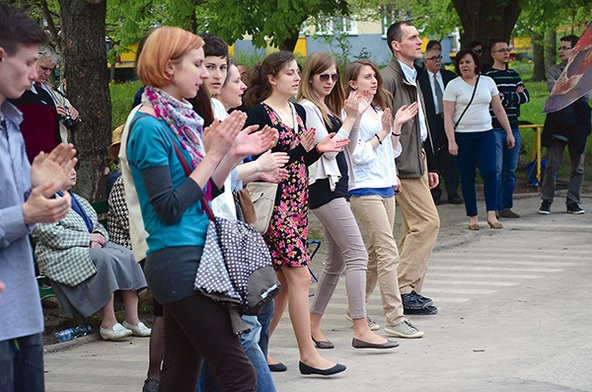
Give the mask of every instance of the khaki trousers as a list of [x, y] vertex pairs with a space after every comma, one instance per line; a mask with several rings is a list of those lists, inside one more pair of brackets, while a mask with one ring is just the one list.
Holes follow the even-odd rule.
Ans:
[[366, 303], [374, 290], [378, 281], [383, 305], [383, 310], [389, 326], [397, 325], [405, 319], [403, 312], [403, 306], [399, 290], [399, 285], [397, 275], [397, 267], [399, 263], [399, 256], [396, 241], [393, 234], [393, 230], [395, 214], [395, 197], [383, 198], [377, 195], [352, 197], [350, 201], [353, 213], [366, 231], [369, 239], [368, 252], [368, 266], [366, 278]]
[[[400, 261], [398, 269], [398, 277], [400, 293], [407, 294], [414, 290], [418, 293], [421, 293], [423, 282], [434, 245], [438, 235], [440, 223], [439, 216], [430, 191], [428, 177], [426, 169], [423, 176], [417, 179], [401, 179], [402, 190], [396, 197], [402, 216], [401, 238], [399, 246], [400, 252]], [[424, 154], [423, 159], [425, 169], [427, 166]]]

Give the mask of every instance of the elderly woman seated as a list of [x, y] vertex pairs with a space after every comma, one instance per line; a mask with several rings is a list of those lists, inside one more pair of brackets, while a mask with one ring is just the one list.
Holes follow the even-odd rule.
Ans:
[[[87, 200], [73, 193], [71, 189], [76, 183], [76, 173], [73, 169], [56, 197], [60, 197], [65, 192], [69, 192], [72, 199], [72, 208], [64, 219], [54, 224], [38, 224], [32, 235], [36, 241], [35, 258], [39, 267], [50, 280], [55, 293], [66, 314], [73, 315], [78, 311], [84, 318], [100, 310], [101, 320], [100, 334], [103, 340], [118, 340], [133, 334], [137, 336], [149, 336], [151, 332], [138, 318], [138, 292], [147, 286], [142, 270], [135, 260], [131, 251], [108, 241], [107, 231], [98, 221], [97, 214]], [[114, 310], [114, 292], [120, 292], [125, 310], [125, 320], [122, 324], [118, 323]]]

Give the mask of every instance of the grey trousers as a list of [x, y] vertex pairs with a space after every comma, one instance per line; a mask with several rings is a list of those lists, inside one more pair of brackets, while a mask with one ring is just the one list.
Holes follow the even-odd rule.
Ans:
[[584, 165], [585, 153], [578, 153], [568, 144], [561, 140], [553, 139], [552, 145], [547, 148], [547, 164], [543, 181], [541, 188], [542, 198], [545, 201], [553, 202], [554, 195], [556, 187], [557, 174], [561, 165], [564, 149], [567, 144], [570, 157], [571, 167], [571, 172], [568, 184], [568, 190], [566, 202], [570, 202], [580, 203], [580, 195], [583, 183], [584, 175]]
[[341, 274], [345, 267], [346, 275], [346, 290], [348, 298], [349, 311], [352, 319], [366, 318], [365, 292], [366, 288], [366, 272], [368, 260], [368, 255], [361, 234], [349, 205], [345, 198], [337, 198], [322, 206], [312, 210], [316, 217], [320, 220], [324, 227], [325, 243], [327, 247], [327, 257], [324, 264], [324, 268], [320, 276], [311, 312], [320, 315], [324, 314], [327, 305], [335, 289]]

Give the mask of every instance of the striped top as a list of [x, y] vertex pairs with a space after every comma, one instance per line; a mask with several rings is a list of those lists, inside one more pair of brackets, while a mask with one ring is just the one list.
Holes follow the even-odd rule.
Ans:
[[[506, 112], [511, 128], [518, 128], [518, 118], [520, 114], [520, 105], [529, 102], [529, 94], [520, 77], [517, 72], [511, 69], [501, 70], [492, 68], [485, 72], [485, 75], [491, 77], [495, 82], [499, 91], [504, 96], [501, 100], [503, 106]], [[491, 108], [490, 109], [490, 113], [492, 117], [494, 128], [502, 128]], [[516, 89], [520, 86], [524, 87], [524, 91], [521, 93], [516, 93]]]

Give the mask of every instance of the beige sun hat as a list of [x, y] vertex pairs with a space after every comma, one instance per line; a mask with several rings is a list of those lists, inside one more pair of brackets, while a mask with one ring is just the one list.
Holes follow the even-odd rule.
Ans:
[[113, 160], [117, 160], [118, 158], [119, 147], [120, 147], [124, 125], [122, 124], [113, 130], [112, 135], [112, 143], [108, 148], [108, 152], [110, 156]]

